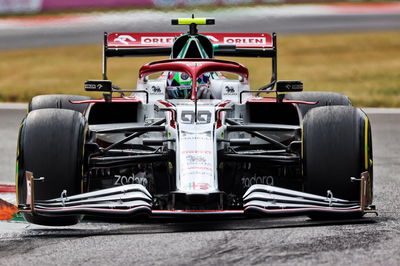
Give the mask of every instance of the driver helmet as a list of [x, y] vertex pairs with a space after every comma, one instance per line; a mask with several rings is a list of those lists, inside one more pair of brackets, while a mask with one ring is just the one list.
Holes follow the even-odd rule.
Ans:
[[[192, 81], [190, 77], [187, 73], [183, 72], [170, 72], [167, 77], [167, 85], [166, 92], [169, 99], [189, 99], [191, 96]], [[198, 77], [196, 81], [198, 86], [203, 86], [208, 84], [209, 78], [209, 74], [203, 74]]]

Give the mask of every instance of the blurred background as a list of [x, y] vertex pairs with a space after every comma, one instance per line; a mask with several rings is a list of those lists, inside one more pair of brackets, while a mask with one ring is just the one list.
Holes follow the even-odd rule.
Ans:
[[[59, 93], [68, 94], [87, 94], [83, 89], [83, 82], [88, 79], [101, 79], [102, 45], [103, 32], [187, 32], [187, 27], [171, 26], [170, 19], [191, 16], [216, 18], [216, 25], [199, 27], [200, 32], [276, 32], [278, 36], [278, 79], [303, 80], [305, 90], [335, 91], [347, 94], [356, 106], [371, 107], [400, 107], [400, 3], [395, 1], [386, 2], [376, 1], [348, 1], [344, 2], [324, 1], [278, 0], [87, 0], [0, 0], [0, 102], [28, 102], [34, 95]], [[134, 89], [139, 66], [157, 58], [118, 58], [110, 60], [109, 77], [116, 84], [125, 89]], [[256, 89], [267, 83], [270, 78], [269, 61], [261, 59], [234, 59], [249, 67], [251, 87]]]

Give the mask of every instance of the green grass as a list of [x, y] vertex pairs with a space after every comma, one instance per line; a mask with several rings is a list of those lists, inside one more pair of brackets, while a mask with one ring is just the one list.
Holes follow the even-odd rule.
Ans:
[[[305, 90], [335, 91], [347, 94], [355, 105], [359, 106], [380, 107], [400, 107], [400, 30], [389, 32], [376, 32], [360, 33], [278, 36], [278, 76], [280, 80], [296, 79], [303, 80]], [[83, 92], [83, 82], [88, 79], [101, 79], [101, 44], [22, 50], [0, 52], [0, 101], [15, 102], [28, 102], [34, 95], [57, 93], [91, 95], [97, 94]], [[109, 77], [116, 84], [125, 89], [134, 89], [139, 67], [145, 63], [159, 58], [112, 58], [109, 64]], [[242, 63], [250, 69], [250, 80], [253, 89], [259, 88], [270, 79], [270, 62], [266, 59], [258, 59], [228, 58]]]

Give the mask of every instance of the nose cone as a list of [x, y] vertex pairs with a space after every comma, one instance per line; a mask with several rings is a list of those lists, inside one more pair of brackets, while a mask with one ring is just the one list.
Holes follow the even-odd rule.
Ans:
[[189, 193], [208, 193], [218, 191], [217, 173], [216, 169], [217, 159], [216, 143], [214, 134], [215, 120], [215, 103], [201, 103], [195, 108], [194, 103], [188, 103], [187, 101], [181, 105], [177, 104], [178, 128], [177, 155], [176, 161], [177, 163], [177, 190]]

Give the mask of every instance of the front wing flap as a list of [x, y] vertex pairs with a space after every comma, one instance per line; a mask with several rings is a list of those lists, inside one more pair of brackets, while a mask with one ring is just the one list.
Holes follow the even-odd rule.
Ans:
[[366, 213], [377, 213], [374, 205], [367, 205], [372, 200], [368, 198], [367, 185], [370, 178], [368, 172], [362, 172], [360, 179], [352, 178], [356, 182], [360, 181], [360, 201], [349, 201], [333, 197], [332, 191], [327, 190], [327, 197], [277, 187], [266, 185], [254, 185], [249, 188], [243, 196], [244, 206], [244, 213], [249, 215], [254, 214], [265, 216], [294, 215], [326, 214], [349, 215], [356, 215], [361, 216]]
[[[106, 216], [110, 215], [117, 216], [134, 216], [138, 214], [150, 213], [151, 209], [152, 197], [145, 187], [139, 184], [131, 184], [113, 188], [105, 189], [97, 191], [85, 193], [68, 197], [65, 190], [62, 192], [60, 198], [32, 201], [30, 201], [35, 203], [29, 206], [20, 207], [20, 211], [30, 212], [36, 214], [48, 216], [69, 215], [74, 215], [79, 214], [83, 215]], [[31, 191], [30, 195], [33, 195], [33, 191]]]

